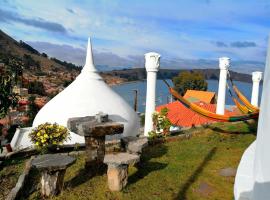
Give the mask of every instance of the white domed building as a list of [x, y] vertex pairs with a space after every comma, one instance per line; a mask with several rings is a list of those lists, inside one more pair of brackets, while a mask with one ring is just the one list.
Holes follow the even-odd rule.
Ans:
[[[100, 112], [108, 114], [111, 120], [124, 124], [124, 129], [123, 136], [135, 136], [139, 134], [139, 129], [140, 127], [138, 115], [128, 104], [125, 100], [110, 88], [103, 80], [96, 70], [94, 63], [90, 38], [88, 40], [87, 52], [85, 65], [76, 79], [66, 88], [52, 99], [39, 111], [34, 120], [33, 127], [36, 127], [41, 124], [46, 122], [55, 123], [65, 126], [67, 126], [67, 122], [69, 118], [78, 117], [93, 116]], [[28, 146], [32, 143], [27, 138], [19, 139], [21, 137], [28, 137], [28, 134], [22, 134], [25, 136], [19, 136], [17, 131], [11, 144], [15, 148], [19, 146]], [[75, 133], [71, 133], [71, 140], [67, 142], [69, 144], [84, 143], [84, 137], [80, 136]], [[24, 141], [22, 145], [20, 141]]]

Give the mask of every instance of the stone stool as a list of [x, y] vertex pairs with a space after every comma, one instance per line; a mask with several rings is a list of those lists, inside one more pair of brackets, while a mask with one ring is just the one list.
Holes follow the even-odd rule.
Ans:
[[108, 166], [107, 174], [108, 182], [109, 189], [112, 191], [120, 191], [127, 185], [128, 179], [128, 165], [133, 165], [139, 162], [140, 156], [138, 155], [126, 153], [119, 153], [115, 154], [109, 154], [105, 155], [104, 161]]
[[129, 137], [125, 137], [121, 138], [122, 144], [123, 144], [125, 149], [128, 153], [141, 155], [144, 148], [148, 146], [148, 139], [145, 137], [139, 137], [127, 136]]
[[35, 158], [32, 163], [34, 167], [41, 171], [42, 175], [41, 180], [41, 192], [44, 197], [47, 197], [56, 195], [60, 193], [63, 187], [64, 179], [65, 172], [67, 167], [73, 164], [76, 160], [75, 158], [69, 156], [57, 154], [44, 154], [46, 155], [42, 155]]

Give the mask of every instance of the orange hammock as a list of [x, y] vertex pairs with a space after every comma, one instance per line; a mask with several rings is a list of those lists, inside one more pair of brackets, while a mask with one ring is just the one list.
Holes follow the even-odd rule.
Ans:
[[169, 92], [178, 100], [182, 103], [183, 103], [183, 105], [197, 113], [208, 118], [215, 119], [213, 120], [218, 120], [226, 122], [247, 121], [246, 120], [258, 118], [259, 112], [255, 112], [243, 115], [232, 116], [220, 115], [209, 111], [195, 104], [190, 102], [179, 94], [179, 93], [169, 86], [169, 84], [164, 80], [163, 80], [168, 87], [169, 88]]
[[227, 83], [227, 87], [229, 94], [231, 97], [233, 101], [236, 106], [241, 112], [245, 114], [252, 113], [253, 111], [249, 109], [249, 108], [242, 104], [236, 99], [232, 93], [232, 92], [228, 84]]
[[253, 106], [250, 102], [240, 91], [233, 82], [232, 78], [231, 77], [229, 69], [228, 71], [228, 76], [233, 87], [233, 89], [237, 96], [244, 104], [244, 106], [246, 106], [250, 111], [251, 112], [259, 112], [259, 108], [255, 106]]
[[236, 94], [240, 100], [244, 103], [247, 108], [253, 112], [259, 112], [259, 108], [255, 106], [252, 105], [249, 101], [240, 91], [234, 84], [233, 87], [233, 88]]

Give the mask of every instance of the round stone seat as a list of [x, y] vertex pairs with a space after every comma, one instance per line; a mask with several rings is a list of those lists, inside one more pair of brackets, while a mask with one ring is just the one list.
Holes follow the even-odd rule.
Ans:
[[69, 156], [56, 154], [44, 154], [46, 155], [41, 155], [35, 158], [32, 163], [34, 167], [41, 171], [42, 175], [41, 176], [41, 193], [43, 197], [47, 197], [56, 195], [60, 193], [63, 187], [64, 181], [64, 177], [66, 170], [67, 167], [73, 164], [76, 160], [75, 158]]
[[136, 155], [128, 153], [117, 153], [115, 154], [106, 154], [104, 158], [104, 163], [108, 164], [109, 165], [132, 165], [138, 162], [139, 162], [140, 158], [138, 155]]
[[139, 162], [140, 158], [140, 156], [135, 154], [123, 153], [117, 153], [115, 154], [109, 154], [105, 155], [104, 161], [108, 166], [107, 176], [109, 189], [112, 191], [120, 191], [127, 185], [128, 175], [128, 165], [133, 165], [138, 162]]
[[53, 154], [44, 154], [46, 155], [41, 155], [34, 159], [32, 164], [37, 168], [37, 169], [42, 170], [54, 171], [66, 169], [69, 166], [73, 164], [76, 160], [74, 157], [66, 156], [67, 155]]

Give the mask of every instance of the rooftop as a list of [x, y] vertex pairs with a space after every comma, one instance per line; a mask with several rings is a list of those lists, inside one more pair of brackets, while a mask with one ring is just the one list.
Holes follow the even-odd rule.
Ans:
[[215, 99], [215, 92], [204, 91], [194, 90], [187, 90], [184, 96], [184, 98], [189, 99], [193, 102], [200, 101], [202, 101], [206, 103], [214, 103]]
[[[188, 127], [216, 122], [219, 120], [214, 120], [200, 115], [184, 106], [181, 102], [177, 101], [175, 101], [171, 103], [158, 106], [156, 109], [158, 112], [163, 108], [168, 108], [168, 114], [167, 116], [171, 123], [175, 125], [175, 126]], [[207, 110], [215, 113], [216, 109], [216, 104], [211, 104], [200, 101], [195, 103], [196, 104], [203, 108]], [[229, 115], [230, 116], [235, 115], [239, 115], [240, 113], [236, 108], [232, 108], [232, 110], [225, 109], [225, 115]]]

